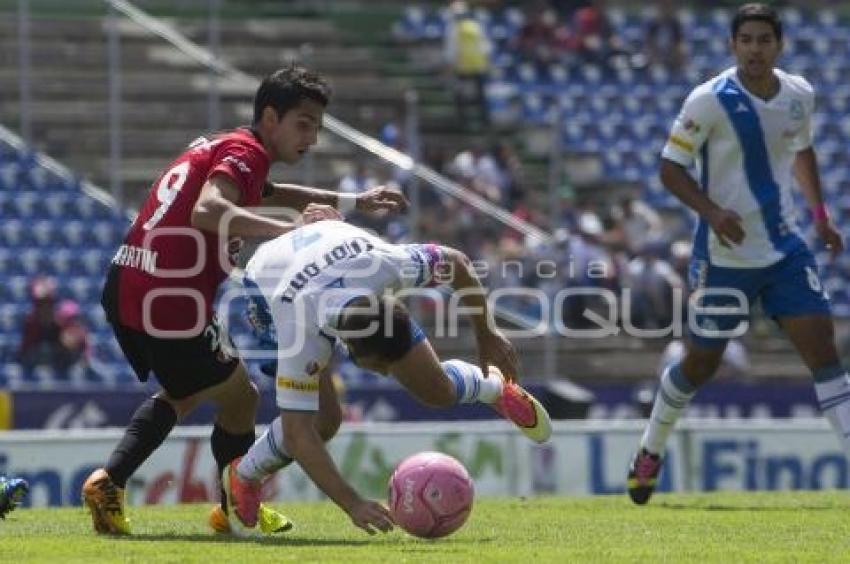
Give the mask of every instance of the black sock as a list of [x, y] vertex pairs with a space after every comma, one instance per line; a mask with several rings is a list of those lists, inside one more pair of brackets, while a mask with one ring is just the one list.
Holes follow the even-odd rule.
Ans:
[[[215, 424], [211, 437], [211, 448], [218, 467], [218, 475], [220, 479], [223, 470], [232, 460], [246, 454], [256, 439], [255, 431], [237, 435], [229, 433], [217, 424]], [[220, 486], [220, 499], [222, 508], [226, 511], [225, 497], [223, 489]]]
[[167, 401], [152, 397], [143, 402], [136, 411], [126, 429], [123, 437], [112, 453], [105, 468], [112, 481], [120, 488], [125, 488], [129, 478], [148, 457], [158, 448], [168, 435], [177, 421], [177, 415], [174, 409]]

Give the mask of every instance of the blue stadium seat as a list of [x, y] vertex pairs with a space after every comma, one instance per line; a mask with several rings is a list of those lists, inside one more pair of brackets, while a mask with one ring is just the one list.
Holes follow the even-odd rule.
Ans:
[[99, 249], [90, 249], [83, 252], [80, 258], [83, 266], [84, 273], [89, 276], [97, 278], [103, 276], [107, 268], [112, 255], [110, 252]]
[[68, 246], [74, 248], [79, 248], [86, 245], [86, 224], [79, 220], [69, 220], [61, 225], [60, 230], [65, 241]]
[[21, 327], [22, 329], [24, 319], [29, 311], [30, 306], [27, 304], [11, 303], [0, 304], [0, 333], [20, 335]]

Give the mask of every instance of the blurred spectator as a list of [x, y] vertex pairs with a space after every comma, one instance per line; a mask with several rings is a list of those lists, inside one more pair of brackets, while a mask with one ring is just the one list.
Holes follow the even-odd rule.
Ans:
[[648, 63], [662, 65], [673, 71], [679, 71], [683, 68], [685, 61], [685, 48], [683, 27], [677, 16], [674, 3], [670, 0], [657, 0], [653, 14], [647, 23], [645, 33], [645, 46]]
[[632, 256], [638, 255], [644, 248], [648, 244], [654, 243], [663, 237], [663, 223], [658, 213], [644, 202], [629, 196], [622, 198], [618, 207], [614, 210], [613, 215], [616, 223], [614, 229], [619, 232], [614, 236]]
[[[577, 223], [578, 233], [570, 235], [567, 255], [558, 270], [566, 277], [565, 287], [616, 290], [618, 285], [617, 280], [618, 274], [616, 265], [611, 254], [603, 244], [604, 226], [599, 216], [591, 210], [585, 210], [579, 215]], [[608, 315], [608, 304], [601, 295], [577, 294], [564, 299], [562, 313], [565, 326], [578, 329], [593, 328], [597, 326], [586, 314], [587, 310], [601, 312], [605, 319]]]
[[456, 0], [450, 3], [449, 9], [451, 17], [444, 36], [444, 56], [448, 69], [451, 74], [456, 105], [461, 122], [467, 125], [469, 116], [469, 106], [474, 106], [482, 125], [489, 126], [489, 112], [485, 94], [486, 81], [490, 70], [490, 58], [492, 47], [484, 29], [469, 10], [466, 2]]
[[541, 64], [549, 64], [559, 59], [559, 37], [563, 31], [559, 26], [557, 13], [545, 1], [537, 1], [526, 11], [526, 22], [520, 29], [513, 43], [513, 49], [519, 52], [524, 60]]
[[47, 277], [35, 277], [30, 284], [31, 309], [24, 321], [21, 341], [18, 353], [18, 361], [27, 371], [41, 364], [52, 364], [52, 359], [58, 346], [59, 329], [55, 322], [54, 314], [56, 287], [56, 283], [54, 279]]
[[485, 152], [482, 146], [476, 143], [470, 149], [462, 151], [456, 155], [449, 166], [449, 171], [461, 184], [493, 202], [501, 205], [503, 194], [500, 185], [504, 181], [502, 172], [492, 156]]
[[338, 188], [339, 192], [345, 193], [358, 194], [366, 191], [378, 185], [378, 181], [368, 166], [365, 161], [358, 161], [353, 171], [345, 176], [341, 179]]
[[29, 371], [38, 366], [49, 366], [58, 371], [66, 371], [75, 365], [86, 364], [88, 357], [88, 333], [81, 319], [79, 306], [71, 300], [64, 300], [56, 307], [56, 283], [54, 279], [40, 276], [33, 279], [30, 285], [32, 308], [24, 321], [21, 343], [18, 354], [18, 360], [24, 369]]
[[646, 247], [642, 256], [635, 257], [628, 264], [623, 286], [630, 289], [631, 320], [632, 326], [644, 329], [652, 329], [668, 327], [678, 313], [678, 308], [674, 309], [673, 294], [677, 292], [684, 297], [685, 285], [683, 280], [676, 272], [672, 265], [661, 257], [667, 244], [657, 242]]
[[66, 370], [77, 365], [83, 365], [88, 363], [89, 351], [88, 331], [82, 318], [80, 306], [72, 300], [63, 300], [58, 305], [55, 317], [56, 323], [59, 328], [59, 341], [61, 345], [56, 358], [55, 366], [61, 370]]
[[496, 165], [501, 172], [503, 179], [503, 185], [499, 187], [502, 189], [502, 200], [503, 204], [511, 208], [523, 197], [524, 189], [524, 175], [521, 162], [516, 152], [511, 144], [506, 141], [499, 141], [494, 146], [492, 155]]
[[613, 25], [608, 17], [606, 3], [602, 0], [594, 0], [590, 5], [576, 11], [573, 20], [572, 30], [573, 34], [570, 40], [570, 46], [578, 55], [580, 62], [597, 65], [604, 68], [617, 68], [624, 67], [629, 65], [628, 51], [624, 42], [616, 33]]

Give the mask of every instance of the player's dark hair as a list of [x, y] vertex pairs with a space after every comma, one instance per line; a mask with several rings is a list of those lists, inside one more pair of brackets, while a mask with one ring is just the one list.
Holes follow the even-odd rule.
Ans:
[[254, 98], [254, 112], [253, 121], [255, 125], [261, 120], [264, 109], [270, 106], [277, 112], [279, 119], [305, 99], [312, 100], [326, 107], [331, 95], [331, 88], [325, 79], [317, 73], [313, 72], [298, 64], [293, 63], [266, 76], [261, 83]]
[[[378, 298], [376, 305], [374, 299], [364, 296], [351, 301], [340, 314], [337, 328], [354, 359], [370, 356], [394, 362], [400, 359], [410, 350], [412, 341], [411, 319], [405, 306], [396, 300], [388, 298]], [[343, 333], [365, 332], [365, 336], [347, 337]], [[372, 331], [367, 331], [370, 327], [374, 327]]]
[[731, 22], [731, 36], [734, 40], [739, 29], [745, 22], [752, 21], [761, 21], [769, 24], [772, 28], [778, 41], [782, 40], [783, 34], [782, 23], [775, 9], [765, 4], [759, 3], [750, 3], [742, 6], [737, 10]]

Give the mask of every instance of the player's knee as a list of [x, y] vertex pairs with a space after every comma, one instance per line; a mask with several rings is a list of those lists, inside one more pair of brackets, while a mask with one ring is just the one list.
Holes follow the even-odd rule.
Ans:
[[259, 392], [257, 387], [253, 382], [246, 380], [244, 384], [233, 390], [225, 396], [225, 400], [221, 405], [221, 413], [226, 414], [230, 414], [255, 413], [259, 403]]
[[258, 388], [255, 383], [249, 381], [244, 391], [244, 397], [242, 405], [248, 406], [252, 406], [252, 409], [256, 409], [259, 403], [259, 392]]
[[192, 412], [199, 402], [195, 396], [191, 396], [181, 399], [175, 399], [164, 393], [158, 394], [157, 398], [170, 404], [170, 405], [177, 415], [179, 421]]

